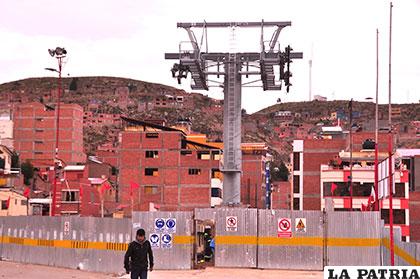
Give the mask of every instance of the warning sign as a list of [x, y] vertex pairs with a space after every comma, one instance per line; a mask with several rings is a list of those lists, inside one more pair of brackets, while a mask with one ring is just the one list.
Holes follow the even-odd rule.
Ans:
[[226, 231], [235, 232], [237, 231], [237, 216], [227, 216], [226, 219]]
[[68, 235], [70, 231], [70, 223], [69, 221], [65, 221], [64, 224], [63, 232], [64, 230], [64, 235]]
[[305, 233], [306, 231], [306, 218], [296, 218], [295, 221], [295, 226], [296, 232], [300, 232]]
[[292, 236], [291, 225], [291, 219], [289, 218], [282, 218], [278, 220], [278, 237], [290, 237]]

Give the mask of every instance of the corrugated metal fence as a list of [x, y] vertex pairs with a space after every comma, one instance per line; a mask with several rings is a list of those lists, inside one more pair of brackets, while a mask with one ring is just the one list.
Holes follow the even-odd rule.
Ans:
[[257, 267], [257, 209], [237, 208], [219, 208], [216, 213], [216, 234], [215, 241], [216, 245], [215, 250], [215, 267], [244, 267], [253, 268]]
[[326, 265], [340, 266], [351, 265], [369, 265], [374, 266], [381, 265], [381, 222], [379, 212], [328, 212], [327, 217], [327, 225], [326, 244], [328, 257]]
[[[378, 213], [269, 210], [263, 210], [240, 208], [220, 208], [216, 209], [197, 209], [193, 212], [135, 212], [132, 219], [119, 219], [84, 217], [0, 217], [0, 257], [14, 261], [103, 272], [118, 273], [123, 271], [123, 255], [137, 228], [144, 228], [153, 247], [156, 269], [190, 269], [194, 267], [194, 225], [197, 220], [214, 220], [216, 245], [215, 254], [215, 267], [226, 267], [322, 270], [324, 265], [389, 265], [389, 230], [385, 228]], [[400, 232], [395, 230], [395, 265], [420, 265], [420, 244], [402, 242]]]
[[28, 217], [13, 217], [1, 218], [2, 225], [1, 236], [1, 257], [12, 261], [70, 268], [93, 271], [118, 273], [123, 271], [123, 256], [131, 237], [131, 219], [109, 219], [69, 217], [40, 217], [36, 216]]
[[258, 268], [265, 268], [292, 269], [323, 270], [323, 225], [324, 221], [322, 212], [318, 211], [298, 211], [276, 210], [259, 210], [258, 235]]
[[193, 266], [192, 258], [193, 258], [193, 212], [159, 212], [135, 212], [132, 219], [133, 225], [133, 236], [135, 235], [135, 231], [140, 227], [145, 229], [147, 234], [146, 235], [153, 244], [153, 251], [155, 259], [155, 269], [191, 269]]

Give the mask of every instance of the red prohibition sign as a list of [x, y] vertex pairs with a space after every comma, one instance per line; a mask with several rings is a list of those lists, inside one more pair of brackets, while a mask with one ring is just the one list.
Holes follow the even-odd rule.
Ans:
[[228, 219], [228, 225], [231, 226], [235, 226], [236, 224], [236, 219], [232, 217]]
[[279, 222], [278, 226], [279, 226], [280, 231], [288, 231], [290, 229], [291, 225], [289, 220], [287, 219], [281, 219]]

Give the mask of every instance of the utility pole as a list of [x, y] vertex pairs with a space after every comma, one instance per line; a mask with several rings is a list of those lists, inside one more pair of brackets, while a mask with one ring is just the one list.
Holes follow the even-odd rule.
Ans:
[[393, 223], [393, 175], [392, 171], [393, 163], [392, 157], [393, 145], [392, 126], [391, 100], [391, 56], [392, 50], [391, 52], [392, 46], [392, 11], [393, 5], [390, 1], [390, 10], [389, 41], [389, 82], [388, 86], [389, 96], [389, 112], [388, 116], [389, 126], [389, 139], [388, 146], [389, 168], [388, 166], [389, 172], [389, 211], [390, 233], [390, 250], [391, 266], [394, 266], [394, 246]]
[[350, 211], [353, 211], [353, 135], [352, 131], [353, 127], [353, 99], [351, 99], [349, 103], [349, 107], [350, 127], [350, 136], [349, 134], [350, 140], [350, 174], [349, 179], [350, 187]]
[[375, 115], [375, 173], [374, 175], [375, 179], [374, 183], [375, 195], [375, 206], [374, 210], [379, 211], [380, 204], [379, 200], [379, 196], [378, 177], [379, 179], [378, 170], [378, 106], [379, 84], [379, 32], [377, 28], [376, 31], [376, 94]]
[[57, 101], [56, 114], [56, 135], [54, 157], [54, 175], [52, 197], [52, 203], [50, 209], [50, 216], [55, 216], [56, 208], [56, 197], [58, 173], [58, 169], [59, 159], [58, 161], [59, 144], [60, 112], [60, 100], [62, 88], [62, 81], [61, 76], [62, 70], [63, 60], [66, 56], [67, 52], [64, 48], [58, 47], [57, 48], [48, 50], [49, 54], [53, 57], [57, 58], [58, 64], [58, 70], [51, 68], [44, 68], [47, 70], [56, 72], [59, 74], [58, 83]]
[[[256, 87], [255, 83], [264, 90], [281, 90], [283, 83], [288, 93], [291, 79], [290, 64], [293, 59], [299, 59], [303, 57], [303, 53], [294, 53], [289, 45], [282, 52], [278, 43], [280, 32], [283, 28], [291, 25], [291, 22], [262, 22], [212, 22], [190, 23], [177, 23], [177, 27], [185, 29], [189, 37], [188, 50], [183, 42], [179, 43], [179, 53], [165, 53], [165, 59], [172, 59], [180, 61], [174, 64], [171, 70], [173, 78], [177, 78], [179, 83], [191, 73], [192, 82], [191, 88], [197, 90], [209, 90], [209, 87], [224, 87], [224, 109], [223, 116], [224, 134], [223, 138], [224, 146], [221, 170], [224, 175], [224, 195], [223, 201], [225, 205], [240, 205], [241, 176], [242, 168], [241, 133], [241, 91], [243, 87]], [[260, 52], [208, 52], [207, 28], [261, 28]], [[264, 41], [264, 28], [271, 28], [275, 29], [269, 41]], [[200, 28], [202, 32], [201, 40], [199, 45], [192, 28]], [[249, 82], [242, 83], [242, 77], [248, 78], [250, 75], [258, 78]], [[209, 76], [224, 77], [224, 82], [209, 79]], [[274, 70], [275, 66], [280, 70], [277, 76]]]

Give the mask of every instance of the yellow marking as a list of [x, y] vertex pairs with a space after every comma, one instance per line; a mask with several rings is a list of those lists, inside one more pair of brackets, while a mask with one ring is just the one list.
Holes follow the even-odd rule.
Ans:
[[215, 239], [216, 246], [217, 245], [256, 245], [257, 243], [257, 237], [255, 236], [216, 236]]
[[261, 245], [266, 245], [293, 246], [323, 246], [323, 238], [321, 237], [294, 237], [290, 238], [268, 237], [259, 237], [258, 240], [258, 244]]
[[195, 239], [195, 237], [193, 236], [178, 235], [174, 235], [173, 238], [173, 243], [176, 244], [193, 244]]
[[351, 247], [375, 247], [380, 246], [381, 242], [382, 241], [378, 238], [327, 238], [327, 246]]
[[[420, 261], [417, 261], [415, 257], [414, 257], [398, 246], [394, 244], [394, 253], [409, 264], [414, 266], [418, 266], [420, 265]], [[382, 245], [389, 250], [390, 250], [390, 239], [388, 238], [383, 238], [382, 241]]]

